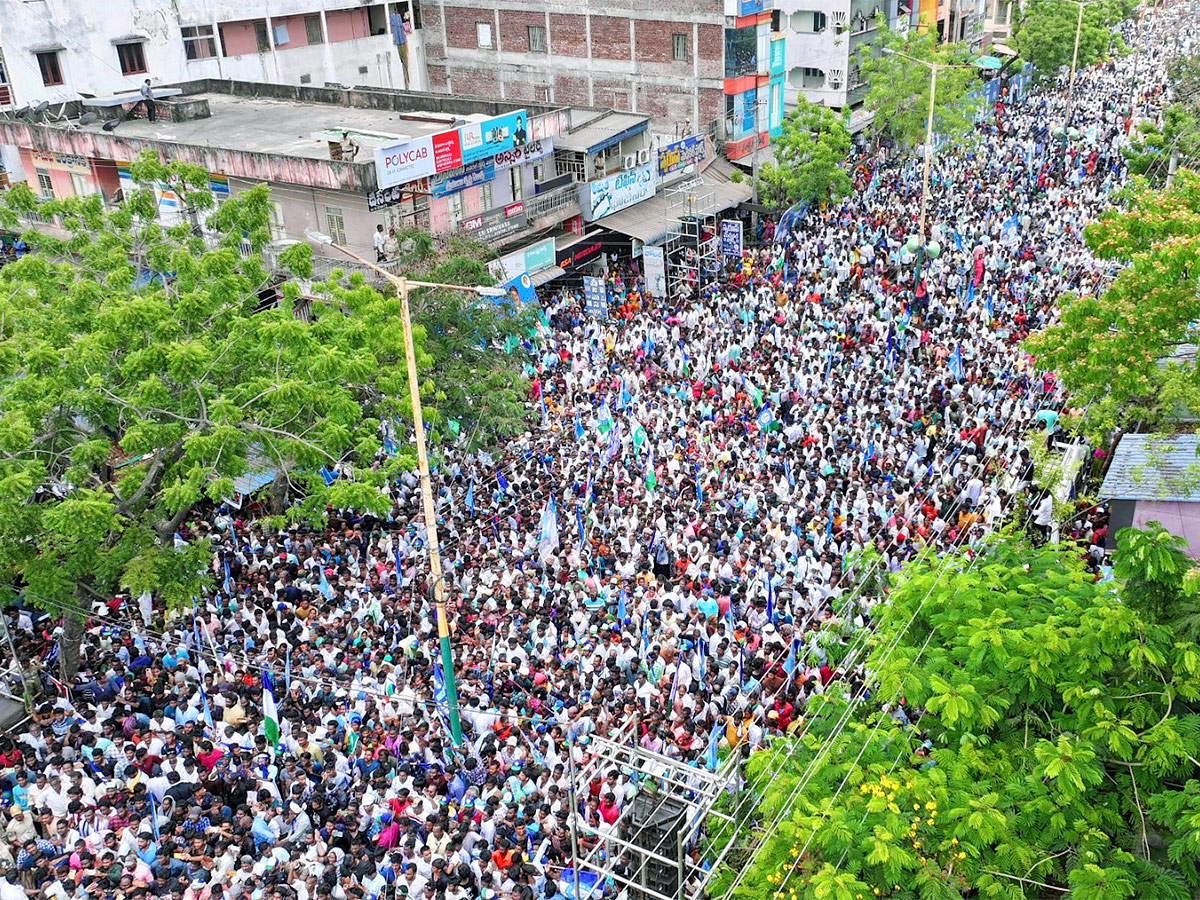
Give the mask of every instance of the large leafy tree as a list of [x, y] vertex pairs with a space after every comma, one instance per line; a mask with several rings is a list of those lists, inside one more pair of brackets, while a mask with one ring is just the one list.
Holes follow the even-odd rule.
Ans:
[[1200, 168], [1200, 117], [1189, 104], [1174, 103], [1163, 109], [1163, 120], [1161, 126], [1152, 121], [1144, 121], [1139, 123], [1129, 145], [1121, 150], [1131, 174], [1145, 177], [1149, 185], [1156, 187], [1165, 186], [1173, 169], [1186, 167], [1194, 170]]
[[876, 139], [889, 138], [904, 148], [923, 144], [926, 135], [931, 75], [931, 68], [904, 57], [948, 67], [939, 69], [934, 100], [936, 137], [960, 143], [971, 135], [980, 101], [970, 93], [978, 86], [978, 78], [968, 50], [964, 45], [939, 43], [935, 33], [910, 31], [904, 37], [887, 29], [881, 20], [879, 38], [859, 50], [856, 59], [862, 75], [870, 85], [864, 105], [875, 113], [871, 128]]
[[[1027, 0], [1022, 5], [1020, 17], [1014, 26], [1012, 39], [1022, 58], [1033, 65], [1035, 80], [1054, 79], [1063, 67], [1070, 65], [1074, 51], [1076, 31], [1079, 24], [1079, 6], [1068, 0]], [[1128, 16], [1133, 5], [1125, 0], [1110, 0], [1103, 2], [1090, 1], [1083, 8], [1082, 25], [1079, 30], [1078, 69], [1085, 68], [1105, 59], [1113, 52], [1123, 49], [1123, 43], [1113, 26]]]
[[839, 199], [850, 193], [852, 182], [844, 164], [851, 147], [850, 134], [842, 117], [830, 109], [813, 104], [801, 98], [798, 106], [783, 119], [781, 136], [772, 143], [775, 162], [765, 164], [760, 170], [759, 187], [761, 196], [777, 207], [790, 206], [798, 202], [812, 203]]
[[[63, 238], [30, 230], [25, 235], [34, 252], [0, 271], [0, 600], [17, 595], [67, 616], [62, 668], [69, 674], [76, 663], [84, 615], [96, 599], [151, 591], [160, 607], [190, 602], [210, 578], [211, 548], [201, 539], [177, 545], [175, 537], [198, 506], [233, 496], [238, 477], [270, 468], [289, 517], [319, 520], [328, 506], [385, 511], [384, 480], [415, 464], [402, 423], [411, 419], [399, 301], [393, 292], [379, 293], [358, 275], [312, 284], [311, 247], [298, 243], [280, 254], [281, 274], [265, 270], [260, 251], [269, 239], [269, 194], [263, 185], [213, 208], [204, 170], [144, 156], [131, 168], [136, 187], [118, 208], [104, 208], [100, 196], [43, 203], [37, 211], [62, 222]], [[451, 419], [482, 435], [510, 421], [509, 399], [520, 387], [516, 361], [490, 346], [519, 322], [432, 297], [417, 297], [425, 324], [413, 328], [431, 438], [452, 434]], [[183, 224], [163, 227], [153, 187], [171, 180], [188, 213]], [[0, 224], [15, 228], [17, 211], [33, 212], [38, 201], [21, 186], [7, 193]], [[489, 404], [466, 404], [475, 374], [479, 388], [499, 394], [500, 419], [489, 418]], [[353, 475], [327, 485], [318, 470], [340, 463], [353, 467]], [[398, 432], [399, 453], [383, 454], [384, 421]], [[478, 262], [468, 261], [465, 274], [483, 278]], [[463, 383], [444, 387], [446, 375]]]
[[1154, 190], [1141, 181], [1127, 192], [1124, 204], [1103, 214], [1084, 231], [1087, 244], [1098, 257], [1124, 267], [1102, 294], [1060, 297], [1062, 323], [1027, 339], [1027, 348], [1037, 357], [1039, 366], [1056, 371], [1081, 407], [1085, 405], [1084, 428], [1099, 440], [1114, 428], [1135, 420], [1150, 426], [1161, 425], [1178, 412], [1200, 410], [1200, 379], [1194, 366], [1166, 363], [1181, 343], [1196, 341], [1192, 324], [1200, 320], [1200, 173], [1181, 169], [1170, 189]]
[[[880, 607], [866, 667], [878, 680], [871, 700], [851, 711], [845, 728], [836, 727], [846, 702], [836, 688], [810, 702], [808, 735], [750, 758], [748, 775], [762, 787], [752, 870], [733, 893], [739, 897], [859, 898], [1037, 898], [1062, 895], [1083, 900], [1187, 898], [1200, 886], [1200, 716], [1200, 648], [1107, 583], [1094, 581], [1071, 549], [1033, 547], [1006, 536], [977, 561], [961, 554], [922, 562], [901, 573], [887, 604]], [[1134, 552], [1128, 564], [1146, 581], [1152, 561]], [[913, 726], [880, 709], [902, 701]], [[719, 884], [729, 886], [733, 875], [722, 873]]]

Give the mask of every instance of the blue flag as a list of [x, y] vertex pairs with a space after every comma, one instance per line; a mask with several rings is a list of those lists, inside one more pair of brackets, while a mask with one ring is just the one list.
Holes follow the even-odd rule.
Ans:
[[723, 729], [719, 721], [714, 724], [710, 733], [704, 757], [706, 766], [710, 771], [715, 771], [718, 765], [718, 754], [719, 744], [723, 733]]
[[317, 471], [327, 487], [332, 485], [332, 484], [338, 477], [337, 473], [323, 466]]
[[578, 407], [575, 412], [575, 416], [574, 431], [576, 440], [578, 441], [582, 440], [585, 432], [581, 422]]
[[580, 547], [582, 551], [585, 544], [585, 532], [584, 523], [582, 515], [582, 504], [578, 503], [576, 505], [576, 511], [577, 525], [579, 533]]
[[469, 512], [474, 513], [475, 509], [475, 500], [474, 495], [475, 481], [473, 477], [469, 484], [465, 499], [465, 505]]
[[764, 403], [756, 418], [756, 421], [760, 429], [767, 429], [774, 420], [774, 418], [769, 403]]
[[623, 586], [619, 592], [618, 598], [617, 615], [618, 622], [625, 622], [627, 618], [627, 591]]
[[399, 541], [397, 540], [394, 545], [394, 558], [397, 582], [397, 589], [403, 587], [403, 573], [402, 564], [399, 547]]
[[961, 349], [961, 345], [956, 345], [955, 349], [950, 356], [948, 362], [948, 368], [957, 381], [961, 381], [964, 373]]
[[789, 683], [796, 669], [796, 643], [793, 639], [789, 644], [789, 651], [783, 663], [783, 671], [787, 674]]
[[333, 596], [333, 590], [326, 577], [324, 569], [321, 569], [319, 579], [318, 589], [323, 596], [328, 600], [332, 600]]
[[498, 488], [502, 494], [506, 495], [510, 487], [510, 484], [500, 471], [496, 469], [496, 476]]
[[539, 391], [540, 406], [543, 425], [549, 425], [549, 416], [545, 401], [545, 391], [544, 386]]
[[232, 594], [233, 583], [232, 581], [230, 567], [227, 559], [224, 562], [224, 572], [225, 576], [223, 584], [223, 590], [228, 594]]

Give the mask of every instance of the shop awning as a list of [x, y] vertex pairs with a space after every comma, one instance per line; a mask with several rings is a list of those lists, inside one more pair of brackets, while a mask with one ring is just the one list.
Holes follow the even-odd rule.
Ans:
[[539, 287], [552, 280], [564, 274], [565, 270], [561, 267], [557, 266], [553, 266], [531, 275], [530, 278], [534, 286]]
[[[680, 218], [678, 204], [673, 204], [668, 194], [661, 191], [655, 197], [597, 220], [593, 223], [652, 245], [662, 239]], [[744, 202], [753, 195], [749, 184], [718, 180], [725, 172], [711, 174], [706, 170], [703, 184], [696, 187], [693, 193], [699, 198], [691, 213], [698, 217], [711, 216]]]

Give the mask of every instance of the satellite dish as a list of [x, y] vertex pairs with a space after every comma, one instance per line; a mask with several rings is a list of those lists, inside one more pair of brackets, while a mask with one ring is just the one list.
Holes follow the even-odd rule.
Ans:
[[109, 133], [114, 132], [120, 123], [120, 119], [110, 119], [104, 122], [102, 126], [102, 130]]
[[39, 114], [44, 113], [48, 109], [50, 105], [49, 101], [42, 100], [34, 109], [34, 113]]
[[15, 111], [12, 114], [14, 119], [23, 119], [30, 113], [30, 107], [27, 103], [26, 105]]
[[79, 125], [89, 125], [99, 120], [99, 115], [94, 112], [87, 112], [82, 115], [79, 120]]

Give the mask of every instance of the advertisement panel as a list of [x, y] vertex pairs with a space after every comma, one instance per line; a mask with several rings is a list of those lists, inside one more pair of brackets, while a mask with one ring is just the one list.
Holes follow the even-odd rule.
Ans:
[[432, 137], [426, 137], [380, 149], [376, 151], [377, 188], [383, 189], [405, 184], [409, 182], [435, 174], [435, 155]]
[[480, 122], [462, 126], [458, 130], [462, 166], [517, 147], [524, 147], [528, 142], [526, 110], [522, 109]]
[[580, 205], [586, 220], [591, 221], [625, 208], [654, 196], [656, 191], [654, 172], [650, 163], [589, 183], [580, 188]]
[[647, 292], [655, 298], [664, 298], [666, 294], [666, 283], [665, 252], [663, 247], [657, 246], [646, 246], [643, 250], [643, 265]]
[[453, 175], [445, 175], [439, 176], [431, 181], [430, 190], [431, 196], [442, 197], [491, 180], [495, 174], [495, 167], [489, 162], [474, 164]]
[[702, 162], [705, 156], [705, 139], [703, 135], [695, 135], [667, 145], [658, 150], [658, 171], [660, 179], [676, 172], [681, 171], [690, 165]]
[[511, 280], [524, 272], [533, 275], [555, 265], [555, 241], [553, 237], [544, 239], [515, 252], [488, 263], [488, 269], [494, 278], [501, 281]]
[[725, 256], [741, 257], [743, 252], [743, 222], [739, 220], [721, 220], [719, 234], [721, 254]]
[[502, 208], [497, 208], [461, 221], [461, 229], [470, 233], [472, 238], [485, 243], [489, 243], [520, 231], [526, 224], [523, 203], [518, 202]]
[[507, 291], [507, 299], [515, 304], [537, 303], [538, 299], [535, 288], [528, 273], [523, 272], [506, 282], [501, 286]]
[[553, 152], [553, 141], [550, 137], [545, 139], [532, 141], [522, 147], [516, 147], [496, 154], [491, 161], [498, 171], [531, 162], [549, 155]]
[[459, 135], [458, 130], [436, 134], [432, 138], [435, 171], [439, 173], [450, 171], [461, 167], [464, 163], [461, 152]]
[[583, 276], [584, 302], [585, 310], [587, 314], [599, 319], [608, 319], [608, 305], [607, 288], [604, 278], [600, 277]]

